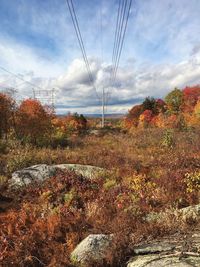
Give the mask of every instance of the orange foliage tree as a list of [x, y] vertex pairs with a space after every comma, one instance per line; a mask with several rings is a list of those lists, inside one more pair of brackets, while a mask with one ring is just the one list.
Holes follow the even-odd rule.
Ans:
[[139, 117], [141, 114], [143, 110], [143, 106], [141, 105], [137, 105], [135, 106], [130, 110], [129, 111], [128, 115], [126, 116], [125, 121], [124, 120], [125, 126], [126, 128], [137, 127], [139, 122]]
[[139, 125], [145, 127], [147, 127], [150, 123], [153, 117], [153, 111], [151, 110], [146, 110], [140, 115], [139, 120]]
[[151, 125], [152, 125], [159, 128], [163, 128], [165, 127], [165, 123], [166, 117], [163, 113], [159, 113], [159, 114], [153, 117], [151, 121]]
[[34, 144], [38, 144], [39, 141], [48, 137], [48, 139], [51, 132], [51, 122], [52, 114], [49, 113], [42, 105], [38, 100], [32, 99], [28, 99], [23, 101], [22, 102], [18, 109], [17, 116], [17, 132], [19, 137], [23, 139], [27, 140]]

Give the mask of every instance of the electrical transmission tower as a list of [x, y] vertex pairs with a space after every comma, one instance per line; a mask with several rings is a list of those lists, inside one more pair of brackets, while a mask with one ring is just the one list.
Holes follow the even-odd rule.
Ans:
[[32, 89], [33, 93], [33, 98], [39, 101], [44, 105], [46, 105], [53, 109], [55, 108], [55, 88], [53, 88], [50, 90], [46, 90], [42, 89], [40, 90], [34, 88]]

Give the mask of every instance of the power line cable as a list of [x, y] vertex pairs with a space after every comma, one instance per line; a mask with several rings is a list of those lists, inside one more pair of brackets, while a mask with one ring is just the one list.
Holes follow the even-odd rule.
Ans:
[[78, 41], [80, 48], [82, 53], [83, 59], [85, 63], [89, 78], [97, 97], [100, 101], [100, 98], [97, 92], [97, 90], [95, 86], [94, 81], [91, 70], [87, 56], [83, 40], [80, 29], [77, 17], [75, 10], [75, 8], [72, 0], [66, 0], [71, 17], [72, 21], [75, 31]]
[[119, 54], [119, 50], [122, 38], [122, 33], [124, 26], [123, 28], [124, 24], [125, 14], [126, 10], [127, 0], [125, 0], [122, 5], [120, 17], [120, 23], [118, 33], [117, 45], [116, 49], [116, 53], [114, 65], [114, 70], [112, 74], [113, 75], [112, 79], [113, 77], [113, 82], [114, 84], [114, 79], [117, 63], [118, 56]]
[[97, 91], [97, 90], [95, 86], [93, 77], [89, 63], [85, 48], [83, 41], [83, 40], [80, 29], [78, 21], [75, 10], [73, 3], [73, 2], [74, 1], [70, 0], [72, 8], [72, 9], [74, 16], [77, 28], [79, 35], [83, 50], [82, 50], [84, 54], [85, 60], [89, 73], [90, 79], [94, 89], [97, 96], [97, 98], [101, 99], [100, 98], [98, 94]]
[[38, 88], [42, 90], [44, 89], [39, 86], [28, 81], [27, 81], [18, 75], [17, 75], [14, 73], [1, 66], [0, 65], [0, 69], [8, 73], [13, 76], [26, 83], [30, 85]]
[[124, 19], [125, 5], [127, 1], [128, 0], [122, 0], [121, 4], [119, 1], [119, 20], [117, 25], [116, 23], [117, 31], [116, 42], [114, 54], [113, 68], [112, 75], [112, 81], [113, 79], [113, 78], [115, 71], [117, 59], [118, 55], [119, 45], [121, 41], [121, 34], [123, 22]]
[[[116, 50], [118, 39], [119, 27], [121, 19], [121, 8], [123, 3], [121, 2], [124, 0], [119, 0], [117, 15], [115, 31], [114, 40], [112, 56], [112, 62], [110, 75], [109, 84], [112, 84], [112, 78], [114, 70], [114, 65], [116, 54]], [[106, 103], [108, 104], [108, 99], [107, 97]]]
[[[117, 47], [119, 36], [119, 32], [121, 21], [121, 17], [123, 4], [123, 0], [119, 0], [118, 7], [116, 23], [114, 38], [113, 50], [112, 55], [112, 62], [110, 75], [109, 84], [112, 85], [112, 82], [114, 70], [115, 67], [114, 67], [116, 55]], [[108, 98], [109, 92], [107, 92], [106, 101], [106, 105], [108, 105]]]
[[[116, 23], [115, 32], [114, 43], [113, 47], [112, 60], [112, 65], [111, 69], [110, 78], [109, 84], [112, 86], [114, 82], [114, 75], [116, 67], [118, 55], [119, 48], [121, 40], [121, 36], [122, 36], [121, 32], [123, 28], [123, 24], [124, 18], [125, 9], [127, 1], [121, 0], [119, 0], [118, 3], [118, 7]], [[107, 95], [107, 105], [108, 103], [108, 94]], [[110, 94], [111, 95], [111, 92]]]
[[126, 31], [132, 3], [132, 0], [126, 1], [128, 0], [126, 0], [122, 2], [124, 3], [120, 3], [119, 4], [118, 10], [119, 18], [117, 18], [116, 29], [116, 41], [114, 44], [113, 52], [114, 54], [114, 61], [112, 64], [113, 68], [112, 66], [111, 80], [112, 80], [111, 84], [113, 84], [115, 81], [121, 55], [124, 42], [125, 36]]
[[116, 50], [116, 46], [118, 33], [118, 30], [120, 12], [121, 2], [123, 0], [119, 0], [119, 4], [118, 8], [117, 19], [115, 31], [114, 44], [112, 56], [112, 66], [114, 66], [114, 62]]
[[[101, 53], [101, 69], [103, 66], [103, 9], [102, 11], [103, 7], [103, 0], [101, 0], [100, 11], [100, 37]], [[106, 103], [106, 100], [105, 95], [106, 97], [104, 83], [102, 80], [102, 120], [101, 124], [102, 128], [104, 128], [105, 122]], [[103, 70], [102, 68], [102, 72], [103, 74]]]
[[129, 19], [131, 6], [132, 4], [132, 0], [130, 0], [128, 7], [127, 15], [126, 18], [124, 26], [124, 29], [121, 42], [120, 44], [118, 56], [115, 70], [114, 77], [114, 81], [115, 81], [118, 68], [119, 67], [119, 63], [121, 55], [124, 42], [126, 32], [127, 28], [128, 21]]

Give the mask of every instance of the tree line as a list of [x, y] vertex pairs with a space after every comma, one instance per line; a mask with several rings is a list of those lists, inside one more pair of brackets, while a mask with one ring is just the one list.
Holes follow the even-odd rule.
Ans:
[[71, 135], [75, 135], [79, 134], [87, 128], [87, 122], [86, 118], [82, 115], [74, 114], [69, 114], [65, 116], [61, 117], [56, 116], [55, 112], [47, 106], [41, 104], [41, 102], [35, 99], [25, 99], [19, 105], [12, 96], [6, 93], [0, 93], [0, 139], [16, 138], [20, 140], [24, 143], [28, 142], [39, 146], [51, 144], [55, 146], [60, 145], [65, 145], [67, 142], [67, 138]]
[[190, 87], [186, 87], [182, 90], [176, 88], [169, 93], [164, 99], [156, 99], [152, 97], [148, 97], [144, 100], [142, 104], [134, 106], [128, 113], [124, 121], [124, 126], [129, 129], [142, 128], [148, 127], [173, 128], [181, 128], [200, 125], [200, 85]]

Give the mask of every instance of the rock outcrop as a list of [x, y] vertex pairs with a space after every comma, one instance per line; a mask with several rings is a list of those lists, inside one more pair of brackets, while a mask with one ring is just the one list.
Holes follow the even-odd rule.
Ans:
[[[129, 267], [168, 267], [166, 266], [175, 267], [200, 267], [200, 233], [198, 228], [185, 233], [177, 233], [173, 235], [164, 237], [156, 240], [152, 240], [134, 247], [132, 250], [133, 255], [127, 263], [126, 266]], [[71, 260], [74, 265], [80, 267], [88, 267], [97, 265], [98, 266], [104, 266], [110, 261], [108, 260], [112, 260], [115, 254], [114, 235], [107, 235], [100, 234], [96, 235], [90, 235], [81, 242], [74, 250], [71, 255]]]
[[127, 267], [164, 267], [168, 266], [177, 267], [195, 267], [200, 266], [200, 234], [198, 229], [195, 231], [190, 233], [179, 235], [181, 234], [174, 234], [176, 235], [166, 237], [156, 241], [152, 241], [152, 242], [148, 244], [144, 244], [134, 248], [133, 252], [134, 256], [128, 261]]
[[70, 164], [50, 165], [42, 164], [38, 164], [40, 165], [36, 165], [20, 170], [17, 171], [12, 174], [12, 177], [9, 181], [9, 187], [11, 188], [15, 188], [25, 186], [31, 183], [37, 182], [41, 182], [53, 176], [59, 171], [74, 171], [76, 174], [81, 175], [89, 179], [93, 179], [98, 177], [104, 173], [105, 173], [105, 170], [101, 168], [93, 166], [88, 165]]
[[111, 260], [113, 248], [111, 245], [112, 243], [112, 235], [96, 234], [91, 234], [86, 238], [79, 244], [77, 246], [74, 250], [71, 255], [71, 262], [77, 266], [86, 267], [93, 265], [93, 267], [95, 263], [99, 265], [100, 263], [103, 266], [104, 261], [109, 261], [110, 258]]
[[169, 216], [169, 215], [177, 218], [181, 218], [183, 221], [187, 221], [188, 219], [192, 220], [191, 219], [195, 220], [199, 215], [200, 217], [200, 204], [196, 204], [198, 205], [189, 206], [184, 208], [171, 210], [165, 211], [158, 213], [154, 212], [150, 213], [145, 217], [144, 216], [144, 220], [150, 223], [157, 222], [165, 222], [165, 221]]
[[62, 164], [58, 165], [53, 165], [53, 167], [57, 170], [63, 170], [74, 171], [76, 174], [81, 175], [89, 179], [93, 179], [99, 177], [101, 175], [105, 174], [106, 170], [102, 168], [94, 166], [89, 165], [71, 164]]
[[128, 267], [168, 267], [166, 266], [175, 267], [199, 267], [200, 265], [200, 258], [189, 256], [185, 258], [181, 258], [178, 256], [168, 255], [163, 256], [153, 254], [155, 255], [151, 255], [139, 256], [132, 260], [127, 266]]

